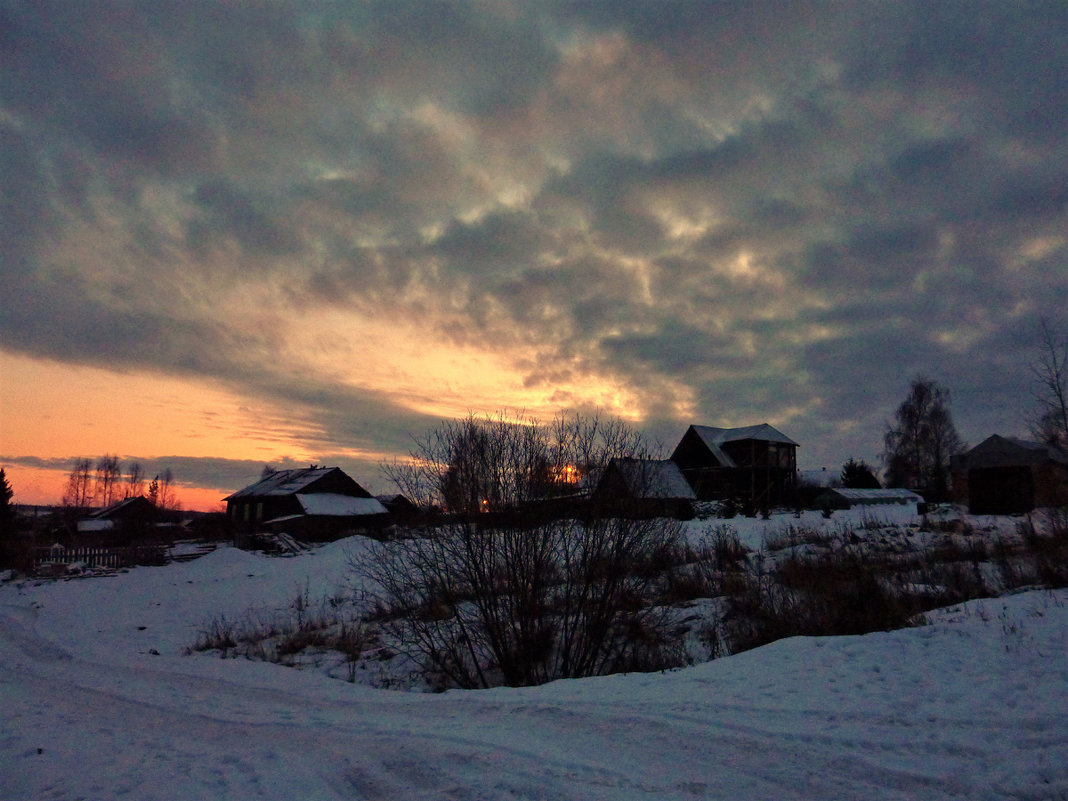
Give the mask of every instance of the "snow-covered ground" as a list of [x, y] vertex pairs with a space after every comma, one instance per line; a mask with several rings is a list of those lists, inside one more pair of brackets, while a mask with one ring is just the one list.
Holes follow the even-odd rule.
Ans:
[[[212, 620], [286, 608], [298, 594], [319, 597], [346, 585], [349, 559], [359, 559], [367, 542], [352, 538], [290, 559], [271, 558], [226, 548], [189, 563], [138, 569], [109, 577], [40, 582], [20, 580], [0, 583], [0, 799], [591, 799], [1068, 799], [1068, 591], [1038, 591], [974, 602], [930, 615], [927, 627], [855, 637], [795, 638], [681, 671], [556, 682], [545, 687], [431, 694], [379, 690], [331, 678], [322, 670], [295, 670], [274, 664], [184, 652]], [[739, 537], [758, 548], [770, 523], [738, 519]]]

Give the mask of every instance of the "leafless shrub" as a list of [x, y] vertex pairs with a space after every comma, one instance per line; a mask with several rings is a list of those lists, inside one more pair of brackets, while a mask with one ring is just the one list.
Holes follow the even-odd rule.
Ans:
[[712, 529], [703, 542], [704, 547], [711, 549], [717, 568], [723, 570], [738, 568], [747, 559], [750, 552], [741, 542], [733, 529], [728, 526], [722, 525]]
[[988, 544], [983, 537], [965, 537], [950, 534], [944, 537], [930, 549], [927, 557], [929, 562], [933, 563], [942, 562], [980, 562], [986, 560], [988, 556]]
[[367, 638], [365, 624], [353, 617], [354, 611], [340, 602], [337, 595], [313, 602], [306, 587], [283, 609], [269, 610], [256, 608], [248, 610], [237, 620], [219, 616], [211, 620], [193, 643], [184, 650], [186, 654], [217, 650], [222, 658], [241, 656], [250, 659], [294, 665], [299, 655], [309, 649], [339, 652], [350, 665], [350, 673], [355, 669], [350, 662], [357, 660]]
[[322, 648], [329, 647], [333, 640], [331, 634], [325, 630], [305, 627], [288, 633], [280, 637], [274, 649], [274, 653], [280, 661], [284, 661], [288, 658], [300, 653], [309, 648]]
[[550, 521], [533, 527], [479, 527], [472, 523], [456, 523], [436, 529], [423, 538], [379, 544], [365, 572], [382, 591], [377, 603], [386, 610], [382, 625], [426, 671], [457, 687], [486, 687], [501, 683], [516, 686], [543, 683], [557, 678], [587, 676], [617, 671], [636, 662], [639, 652], [648, 650], [649, 638], [634, 633], [661, 630], [665, 622], [653, 607], [660, 572], [650, 569], [679, 549], [679, 524], [665, 520], [612, 519]]
[[826, 544], [832, 541], [836, 535], [832, 532], [815, 527], [791, 524], [774, 530], [766, 534], [764, 538], [764, 547], [766, 551], [773, 552], [802, 545]]
[[859, 551], [825, 549], [816, 551], [791, 553], [782, 557], [768, 573], [760, 574], [753, 568], [732, 576], [723, 583], [729, 602], [722, 635], [726, 642], [726, 650], [735, 653], [786, 637], [800, 635], [858, 634], [915, 625], [919, 612], [935, 604], [924, 587], [908, 585], [892, 573], [886, 573], [887, 563], [868, 559]]
[[720, 581], [718, 572], [709, 561], [702, 563], [683, 564], [665, 572], [661, 590], [658, 595], [658, 602], [665, 604], [678, 604], [701, 598], [712, 598], [719, 594]]
[[199, 631], [196, 641], [186, 649], [187, 653], [218, 650], [224, 659], [230, 651], [238, 645], [235, 636], [236, 625], [221, 615], [210, 622], [207, 629]]
[[1058, 507], [1044, 510], [1041, 530], [1031, 525], [1025, 536], [1025, 542], [1034, 555], [1038, 578], [1043, 585], [1052, 588], [1068, 587], [1068, 508]]
[[652, 640], [636, 633], [656, 631], [661, 624], [651, 608], [665, 571], [685, 557], [677, 524], [663, 520], [599, 516], [589, 503], [596, 478], [614, 458], [641, 458], [653, 455], [639, 434], [623, 422], [576, 415], [559, 417], [547, 425], [502, 415], [444, 422], [417, 443], [403, 469], [386, 470], [412, 496], [449, 511], [448, 523], [425, 531], [421, 536], [379, 545], [365, 572], [380, 591], [381, 623], [413, 660], [447, 686], [476, 687], [537, 684], [557, 678], [603, 674], [633, 663]]

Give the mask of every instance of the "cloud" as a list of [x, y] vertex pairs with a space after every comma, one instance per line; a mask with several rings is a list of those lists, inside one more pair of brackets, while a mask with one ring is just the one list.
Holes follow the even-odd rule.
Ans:
[[[587, 407], [604, 401], [663, 430], [691, 423], [778, 421], [815, 459], [874, 458], [881, 430], [913, 373], [927, 372], [954, 388], [962, 423], [979, 437], [995, 426], [1017, 434], [1025, 403], [1029, 332], [1038, 316], [1064, 320], [1068, 221], [1068, 25], [1056, 4], [790, 4], [648, 3], [501, 5], [475, 3], [227, 4], [199, 0], [181, 7], [51, 3], [4, 5], [0, 234], [4, 291], [0, 325], [5, 348], [39, 357], [205, 378], [292, 409], [298, 435], [325, 453], [403, 452], [406, 432], [432, 425], [435, 407], [500, 408], [500, 396]], [[419, 341], [440, 363], [420, 361]]]

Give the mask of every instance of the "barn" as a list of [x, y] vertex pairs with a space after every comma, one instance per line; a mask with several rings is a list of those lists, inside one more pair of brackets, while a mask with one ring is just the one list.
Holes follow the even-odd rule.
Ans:
[[955, 499], [967, 504], [972, 514], [1009, 514], [1030, 512], [1037, 507], [1068, 505], [1068, 456], [1051, 445], [994, 434], [954, 460], [951, 466]]
[[384, 524], [388, 516], [386, 508], [358, 483], [337, 467], [326, 468], [313, 466], [308, 468], [275, 471], [266, 474], [258, 481], [226, 497], [228, 517], [236, 527], [247, 532], [265, 531], [282, 532], [307, 540], [329, 540], [360, 530], [378, 527]]
[[627, 458], [618, 458], [612, 460], [600, 475], [592, 496], [594, 508], [602, 512], [609, 512], [623, 516], [644, 518], [665, 516], [686, 519], [692, 518], [695, 494], [676, 464], [669, 460], [658, 460]]
[[151, 531], [152, 526], [160, 517], [159, 511], [153, 503], [145, 497], [139, 495], [124, 499], [103, 509], [97, 510], [77, 522], [76, 529], [80, 533], [119, 531], [131, 535], [144, 535]]

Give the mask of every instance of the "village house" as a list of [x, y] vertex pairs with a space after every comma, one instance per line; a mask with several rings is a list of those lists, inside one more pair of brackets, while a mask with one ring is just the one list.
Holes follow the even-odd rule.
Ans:
[[696, 425], [689, 426], [670, 458], [681, 469], [699, 501], [735, 499], [754, 510], [793, 505], [795, 501], [797, 467], [796, 456], [797, 443], [768, 423], [738, 428], [724, 428]]
[[355, 532], [379, 528], [386, 524], [388, 517], [387, 509], [358, 483], [337, 467], [326, 468], [313, 466], [308, 468], [276, 471], [225, 498], [228, 517], [233, 525], [246, 533], [263, 532], [285, 533], [299, 539], [312, 540], [329, 540]]
[[105, 508], [92, 512], [77, 522], [76, 527], [79, 534], [125, 530], [140, 533], [147, 531], [159, 516], [156, 506], [148, 499], [140, 495], [124, 499]]
[[952, 460], [951, 467], [954, 500], [967, 505], [972, 514], [1008, 514], [1029, 512], [1038, 507], [1068, 505], [1068, 456], [1050, 445], [995, 434]]
[[669, 460], [657, 460], [626, 458], [618, 458], [612, 460], [600, 475], [592, 495], [594, 508], [608, 510], [630, 517], [650, 517], [663, 516], [687, 519], [694, 517], [693, 506], [696, 496], [677, 465]]

